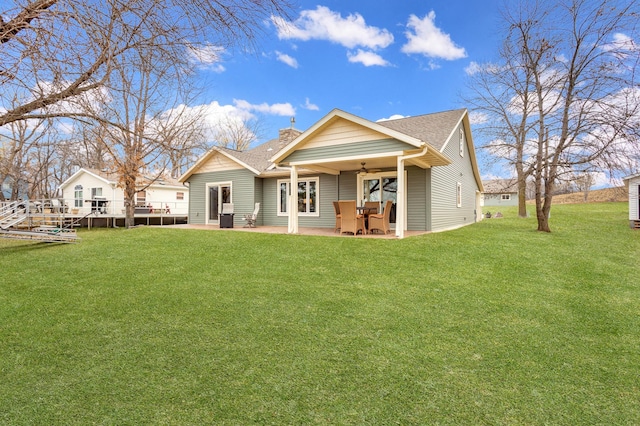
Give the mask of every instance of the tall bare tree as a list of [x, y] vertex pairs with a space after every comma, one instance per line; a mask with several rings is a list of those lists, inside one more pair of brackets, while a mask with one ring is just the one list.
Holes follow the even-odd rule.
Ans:
[[[633, 129], [638, 123], [640, 100], [636, 77], [639, 50], [634, 41], [638, 36], [639, 7], [636, 3], [605, 0], [520, 1], [504, 11], [504, 24], [507, 30], [510, 56], [503, 58], [497, 67], [507, 70], [515, 63], [521, 73], [507, 72], [508, 77], [518, 81], [504, 85], [521, 107], [515, 117], [528, 115], [527, 126], [518, 128], [511, 140], [504, 140], [506, 156], [516, 168], [526, 166], [535, 184], [536, 214], [539, 231], [550, 232], [549, 217], [555, 184], [561, 181], [565, 174], [605, 167], [612, 169], [620, 166], [616, 162], [622, 149], [637, 148], [637, 131]], [[475, 107], [489, 115], [495, 114], [497, 98], [486, 96]], [[524, 106], [523, 95], [513, 88], [527, 90], [528, 106]], [[521, 145], [529, 160], [517, 156]], [[485, 89], [493, 89], [490, 83]]]
[[186, 0], [177, 2], [165, 0], [15, 0], [3, 2], [0, 8], [0, 59], [0, 126], [18, 120], [58, 115], [62, 112], [52, 107], [65, 100], [98, 90], [109, 81], [114, 62], [122, 59], [131, 49], [162, 49], [164, 61], [184, 61], [186, 49], [197, 50], [201, 47], [228, 46], [250, 42], [263, 27], [262, 21], [273, 14], [287, 14], [287, 0], [214, 0], [210, 1]]

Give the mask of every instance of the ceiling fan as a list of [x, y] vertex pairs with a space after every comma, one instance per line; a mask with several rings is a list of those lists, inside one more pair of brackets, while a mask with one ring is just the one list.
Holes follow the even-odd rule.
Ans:
[[381, 170], [379, 169], [368, 169], [365, 167], [366, 163], [367, 162], [361, 162], [361, 168], [356, 172], [359, 174], [366, 174], [372, 172], [377, 172]]

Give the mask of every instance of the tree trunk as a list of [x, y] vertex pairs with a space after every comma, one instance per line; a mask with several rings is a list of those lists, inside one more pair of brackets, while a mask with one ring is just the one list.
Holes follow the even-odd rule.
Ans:
[[129, 229], [135, 225], [135, 221], [134, 217], [135, 211], [135, 194], [136, 192], [135, 181], [132, 182], [128, 179], [125, 185], [124, 195], [125, 217], [125, 228]]
[[522, 218], [528, 217], [526, 202], [526, 179], [518, 179], [518, 216]]

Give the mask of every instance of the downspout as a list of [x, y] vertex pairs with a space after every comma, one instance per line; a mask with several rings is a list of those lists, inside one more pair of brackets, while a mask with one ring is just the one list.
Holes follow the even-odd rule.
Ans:
[[419, 157], [425, 155], [428, 150], [428, 146], [425, 144], [422, 151], [419, 153], [411, 154], [397, 157], [397, 165], [398, 181], [396, 209], [396, 238], [403, 238], [406, 225], [406, 198], [405, 194], [406, 190], [406, 186], [404, 168], [405, 161], [410, 159]]

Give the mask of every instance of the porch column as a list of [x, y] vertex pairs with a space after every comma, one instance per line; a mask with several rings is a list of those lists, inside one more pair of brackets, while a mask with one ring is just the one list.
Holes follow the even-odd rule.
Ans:
[[405, 212], [406, 208], [405, 201], [406, 200], [405, 193], [405, 184], [404, 161], [403, 157], [399, 156], [397, 159], [397, 185], [396, 208], [396, 226], [395, 230], [397, 238], [403, 238], [406, 226], [405, 221]]
[[289, 204], [288, 227], [288, 233], [293, 234], [298, 234], [298, 177], [297, 166], [291, 166], [290, 175], [290, 187]]

